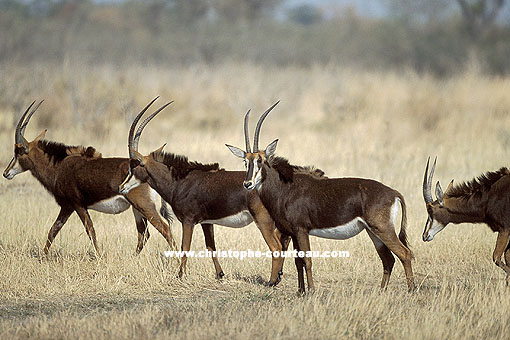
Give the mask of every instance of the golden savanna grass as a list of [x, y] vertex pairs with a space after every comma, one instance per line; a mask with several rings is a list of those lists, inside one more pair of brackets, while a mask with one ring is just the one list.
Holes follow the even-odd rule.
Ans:
[[[139, 144], [144, 154], [167, 142], [166, 150], [204, 162], [219, 161], [224, 168], [242, 170], [242, 164], [225, 148], [224, 143], [243, 146], [242, 117], [248, 108], [253, 108], [252, 129], [259, 114], [279, 98], [282, 102], [267, 119], [260, 138], [263, 145], [279, 137], [278, 153], [296, 164], [314, 164], [332, 177], [356, 176], [376, 179], [402, 192], [408, 204], [408, 234], [416, 259], [412, 264], [419, 291], [408, 295], [401, 263], [396, 263], [387, 292], [378, 290], [383, 268], [372, 243], [365, 233], [346, 241], [333, 241], [311, 237], [312, 250], [348, 250], [351, 258], [313, 259], [316, 293], [297, 298], [297, 277], [292, 259], [285, 262], [283, 280], [277, 288], [264, 287], [270, 268], [270, 259], [219, 259], [227, 276], [216, 282], [210, 259], [189, 259], [186, 279], [177, 280], [177, 262], [161, 255], [168, 245], [152, 226], [151, 237], [142, 253], [135, 257], [136, 233], [131, 211], [114, 216], [91, 212], [103, 255], [97, 259], [80, 221], [74, 214], [57, 237], [47, 260], [40, 262], [38, 257], [47, 233], [59, 210], [55, 201], [28, 172], [10, 181], [0, 180], [0, 338], [181, 338], [340, 338], [507, 339], [510, 332], [510, 288], [505, 286], [504, 274], [491, 260], [496, 236], [485, 225], [450, 225], [427, 245], [420, 240], [426, 216], [421, 189], [424, 168], [428, 155], [439, 156], [435, 178], [445, 186], [453, 178], [459, 182], [508, 164], [510, 145], [510, 78], [488, 77], [471, 69], [458, 76], [442, 80], [412, 72], [368, 72], [329, 66], [306, 68], [270, 68], [244, 64], [230, 64], [214, 67], [201, 65], [185, 68], [136, 67], [120, 69], [110, 66], [63, 65], [59, 67], [38, 64], [28, 66], [0, 65], [0, 143], [0, 164], [3, 170], [12, 156], [14, 123], [21, 112], [33, 99], [47, 99], [25, 132], [29, 140], [48, 127], [47, 138], [71, 144], [93, 145], [106, 156], [127, 156], [127, 130], [134, 115], [151, 99], [160, 94], [159, 104], [176, 100], [146, 128]], [[254, 223], [243, 229], [215, 228], [217, 248], [267, 250]], [[197, 226], [191, 249], [198, 250], [205, 248], [202, 232]], [[176, 220], [171, 229], [180, 243], [180, 223]]]

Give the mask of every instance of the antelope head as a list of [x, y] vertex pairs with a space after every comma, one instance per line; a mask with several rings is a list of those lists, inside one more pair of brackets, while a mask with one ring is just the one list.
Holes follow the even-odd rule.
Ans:
[[16, 127], [15, 134], [14, 155], [8, 166], [4, 171], [3, 176], [9, 180], [18, 174], [34, 168], [35, 154], [38, 150], [37, 146], [39, 141], [45, 137], [46, 130], [43, 130], [40, 135], [35, 138], [32, 142], [28, 142], [24, 137], [24, 133], [27, 125], [32, 116], [42, 103], [42, 99], [34, 108], [35, 101], [34, 100], [21, 117]]
[[422, 237], [424, 242], [432, 241], [435, 235], [446, 227], [446, 226], [450, 221], [450, 214], [448, 210], [445, 206], [445, 196], [451, 188], [453, 184], [453, 179], [450, 183], [445, 193], [444, 194], [439, 181], [436, 184], [435, 194], [437, 200], [433, 200], [431, 191], [433, 175], [434, 174], [437, 158], [436, 156], [429, 175], [428, 171], [430, 158], [428, 159], [423, 181], [423, 196], [426, 204], [426, 208], [428, 213], [428, 217]]
[[242, 185], [248, 190], [252, 190], [256, 188], [260, 188], [265, 176], [263, 168], [264, 164], [266, 164], [270, 157], [275, 153], [278, 141], [278, 139], [275, 140], [268, 145], [265, 150], [260, 150], [258, 145], [260, 130], [261, 126], [264, 120], [270, 112], [279, 102], [279, 100], [263, 113], [258, 122], [255, 131], [253, 148], [253, 152], [251, 151], [248, 130], [248, 120], [251, 109], [246, 113], [244, 121], [244, 128], [246, 151], [236, 147], [226, 144], [229, 149], [235, 156], [244, 159], [246, 170], [246, 178]]
[[[119, 191], [121, 194], [125, 194], [142, 183], [150, 181], [150, 168], [163, 166], [158, 162], [154, 161], [150, 155], [145, 156], [138, 152], [138, 147], [139, 139], [144, 128], [155, 116], [174, 101], [169, 102], [161, 107], [145, 119], [140, 125], [135, 134], [135, 128], [142, 116], [147, 110], [159, 97], [156, 97], [137, 115], [132, 124], [130, 129], [128, 139], [129, 161], [129, 169], [126, 177], [119, 187]], [[153, 152], [154, 153], [161, 152], [165, 145], [165, 144]]]

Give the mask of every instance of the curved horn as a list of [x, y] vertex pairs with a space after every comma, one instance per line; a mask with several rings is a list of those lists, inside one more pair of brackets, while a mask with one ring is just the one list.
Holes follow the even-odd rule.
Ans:
[[246, 151], [247, 153], [251, 153], [250, 143], [248, 126], [249, 116], [251, 109], [247, 111], [247, 112], [244, 119], [244, 131], [245, 137]]
[[430, 156], [427, 161], [427, 164], [424, 176], [423, 185], [423, 193], [424, 199], [427, 204], [432, 202], [433, 200], [431, 190], [433, 174], [434, 174], [436, 164], [437, 160], [437, 156], [435, 159], [433, 165], [431, 169], [430, 174], [428, 174], [429, 163], [430, 161]]
[[274, 104], [268, 109], [263, 113], [258, 122], [255, 130], [254, 141], [254, 149], [253, 151], [254, 153], [259, 151], [258, 144], [260, 129], [262, 124], [264, 120], [272, 109], [281, 101], [278, 101]]
[[140, 119], [147, 110], [159, 97], [160, 96], [156, 96], [150, 103], [145, 106], [142, 110], [135, 118], [130, 128], [129, 134], [128, 137], [128, 146], [129, 156], [131, 159], [134, 158], [134, 154], [132, 153], [131, 148], [133, 148], [133, 143], [134, 131], [137, 124]]
[[24, 121], [26, 116], [32, 107], [35, 103], [35, 99], [26, 110], [19, 120], [15, 130], [15, 143], [18, 144], [22, 144], [25, 148], [27, 147], [24, 142], [21, 131], [23, 122]]
[[173, 101], [170, 101], [161, 107], [156, 111], [149, 116], [142, 122], [138, 128], [136, 133], [133, 139], [133, 143], [132, 146], [135, 151], [138, 151], [138, 145], [139, 139], [144, 128], [154, 117], [169, 105], [173, 103]]
[[[43, 99], [32, 109], [30, 113], [25, 120], [22, 125], [20, 131], [21, 135], [24, 136], [25, 130], [32, 116], [44, 101], [44, 99]], [[34, 100], [34, 102], [32, 104], [36, 102]]]

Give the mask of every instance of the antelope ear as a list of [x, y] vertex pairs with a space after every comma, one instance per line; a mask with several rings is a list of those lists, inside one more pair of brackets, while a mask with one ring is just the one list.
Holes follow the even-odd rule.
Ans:
[[26, 154], [27, 153], [28, 155], [30, 148], [29, 150], [30, 146], [28, 145], [30, 145], [28, 141], [26, 140], [24, 136], [22, 136], [23, 141], [24, 143], [20, 145], [24, 148]]
[[140, 164], [140, 165], [144, 166], [145, 164], [144, 156], [137, 151], [130, 147], [130, 151], [132, 152], [134, 156], [134, 160], [137, 160]]
[[444, 194], [448, 195], [448, 192], [452, 189], [454, 181], [453, 179], [452, 179], [445, 191]]
[[439, 182], [439, 180], [436, 184], [436, 189], [435, 193], [438, 201], [441, 207], [445, 206], [444, 205], [443, 196], [443, 192]]
[[32, 143], [38, 143], [39, 141], [40, 140], [44, 138], [47, 131], [47, 129], [44, 129], [34, 140]]
[[246, 155], [246, 152], [237, 147], [226, 144], [225, 144], [227, 147], [236, 157], [244, 159]]
[[161, 153], [166, 145], [166, 143], [164, 144], [159, 148], [154, 151], [154, 153]]
[[266, 158], [268, 158], [274, 154], [275, 153], [278, 141], [278, 139], [277, 139], [272, 142], [266, 147], [265, 154]]

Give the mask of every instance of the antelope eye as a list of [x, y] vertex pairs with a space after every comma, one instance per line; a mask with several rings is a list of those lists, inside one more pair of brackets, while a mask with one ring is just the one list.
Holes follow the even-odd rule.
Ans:
[[14, 154], [17, 155], [21, 155], [25, 154], [25, 149], [23, 147], [16, 145], [14, 149]]
[[136, 159], [131, 159], [130, 162], [130, 168], [133, 169], [140, 165], [140, 161]]

